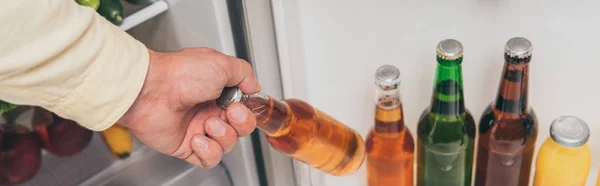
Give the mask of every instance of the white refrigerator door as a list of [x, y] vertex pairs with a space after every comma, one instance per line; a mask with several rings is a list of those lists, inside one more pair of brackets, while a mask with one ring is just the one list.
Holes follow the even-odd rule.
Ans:
[[[305, 99], [303, 94], [301, 77], [292, 78], [293, 74], [301, 75], [303, 70], [303, 64], [293, 64], [294, 61], [301, 61], [302, 57], [298, 43], [301, 42], [295, 30], [296, 17], [294, 12], [286, 12], [282, 10], [295, 10], [295, 8], [283, 6], [294, 6], [294, 3], [281, 3], [286, 0], [255, 0], [251, 3], [244, 1], [241, 3], [244, 27], [244, 36], [247, 42], [248, 59], [253, 65], [256, 70], [256, 74], [262, 86], [264, 92], [278, 99], [295, 98]], [[307, 186], [312, 186], [323, 185], [322, 182], [324, 176], [322, 172], [303, 163], [292, 159], [279, 153], [269, 146], [262, 134], [260, 138], [266, 171], [267, 181], [270, 186], [286, 186], [290, 185]]]
[[[529, 86], [531, 106], [536, 110], [539, 122], [539, 130], [536, 146], [536, 157], [542, 143], [549, 135], [549, 126], [552, 120], [561, 115], [577, 115], [588, 122], [592, 134], [588, 143], [592, 152], [592, 169], [588, 177], [587, 186], [595, 185], [597, 179], [600, 156], [600, 140], [593, 140], [599, 128], [596, 104], [585, 103], [600, 103], [599, 86], [590, 86], [589, 82], [597, 80], [599, 63], [589, 62], [595, 59], [600, 38], [597, 33], [598, 25], [588, 23], [600, 21], [600, 15], [592, 11], [600, 5], [600, 1], [583, 1], [576, 3], [569, 1], [521, 1], [517, 0], [489, 1], [447, 1], [443, 0], [423, 1], [358, 0], [336, 1], [301, 0], [272, 0], [282, 78], [286, 97], [297, 97], [306, 101], [356, 130], [364, 137], [373, 125], [375, 93], [374, 72], [381, 65], [388, 64], [397, 66], [401, 70], [403, 104], [405, 123], [416, 141], [418, 116], [430, 104], [436, 67], [435, 56], [435, 45], [445, 38], [453, 38], [462, 42], [465, 48], [465, 59], [463, 63], [463, 78], [465, 89], [465, 103], [478, 123], [481, 113], [496, 96], [502, 69], [504, 44], [511, 37], [525, 37], [531, 40], [534, 47]], [[344, 176], [332, 176], [323, 174], [322, 185], [362, 186], [367, 184], [366, 163], [354, 174]]]
[[[238, 38], [236, 44], [238, 47], [238, 56], [247, 60], [251, 63], [255, 70], [255, 74], [262, 87], [262, 92], [267, 94], [277, 99], [283, 99], [283, 83], [281, 77], [280, 64], [271, 3], [269, 0], [256, 0], [250, 1], [232, 0], [231, 7], [236, 6], [239, 18], [239, 29], [234, 29], [234, 35]], [[255, 138], [259, 143], [261, 148], [259, 153], [263, 160], [260, 166], [264, 167], [264, 175], [266, 179], [261, 184], [272, 186], [282, 186], [309, 185], [298, 176], [302, 169], [295, 169], [297, 162], [271, 148], [261, 131]], [[231, 24], [236, 26], [236, 23]]]

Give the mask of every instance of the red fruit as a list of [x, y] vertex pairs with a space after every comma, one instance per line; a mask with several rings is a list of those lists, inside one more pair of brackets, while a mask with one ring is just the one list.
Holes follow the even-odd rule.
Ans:
[[29, 180], [37, 174], [41, 164], [41, 149], [39, 141], [35, 134], [35, 133], [20, 134], [15, 132], [1, 131], [0, 134], [0, 184], [14, 184], [23, 182]]
[[88, 145], [91, 140], [93, 135], [93, 131], [83, 127], [71, 120], [66, 119], [55, 116], [54, 119], [54, 123], [43, 127], [36, 126], [36, 130], [42, 142], [42, 145], [44, 149], [53, 154], [60, 157], [65, 157], [74, 155], [80, 152]]

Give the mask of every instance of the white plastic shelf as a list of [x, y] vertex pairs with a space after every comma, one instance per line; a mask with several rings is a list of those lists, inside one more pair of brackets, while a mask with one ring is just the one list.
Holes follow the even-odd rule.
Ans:
[[188, 185], [207, 186], [232, 186], [233, 184], [228, 170], [225, 164], [221, 164], [211, 169], [202, 169], [194, 166], [180, 159], [162, 154], [151, 149], [143, 145], [134, 137], [134, 150], [130, 157], [124, 160], [119, 160], [115, 159], [103, 141], [100, 133], [94, 133], [92, 140], [88, 146], [81, 152], [71, 157], [57, 157], [49, 153], [43, 157], [42, 164], [39, 171], [34, 178], [18, 185], [19, 186], [77, 186], [116, 185], [133, 185], [188, 186]]
[[[167, 10], [168, 10], [169, 6], [167, 2], [163, 0], [160, 0], [138, 10], [135, 10], [135, 12], [129, 15], [127, 15], [119, 27], [124, 30], [126, 31], [154, 17]], [[122, 4], [127, 8], [132, 5], [130, 5], [125, 3]], [[137, 9], [134, 5], [133, 9]]]

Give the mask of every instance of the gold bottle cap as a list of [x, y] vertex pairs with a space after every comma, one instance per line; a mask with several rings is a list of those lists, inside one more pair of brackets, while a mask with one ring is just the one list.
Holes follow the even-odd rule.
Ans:
[[459, 58], [463, 56], [464, 49], [463, 48], [462, 44], [458, 41], [454, 39], [446, 39], [438, 43], [436, 50], [437, 55], [443, 59], [448, 60], [454, 60]]
[[521, 37], [515, 37], [508, 40], [505, 46], [505, 52], [508, 56], [513, 57], [520, 58], [518, 59], [523, 59], [531, 56], [533, 48], [531, 43], [528, 39]]
[[564, 146], [571, 147], [578, 147], [585, 144], [588, 140], [590, 135], [590, 130], [588, 126], [584, 121], [579, 118], [572, 116], [560, 116], [553, 121], [550, 127], [550, 135], [553, 140], [559, 144]]

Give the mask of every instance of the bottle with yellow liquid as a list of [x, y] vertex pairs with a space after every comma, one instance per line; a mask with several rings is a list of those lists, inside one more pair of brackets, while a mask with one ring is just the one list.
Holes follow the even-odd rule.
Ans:
[[591, 159], [590, 150], [587, 144], [590, 134], [589, 128], [585, 122], [577, 117], [569, 116], [561, 116], [554, 120], [550, 127], [550, 136], [546, 139], [541, 147], [537, 157], [534, 181], [534, 186], [550, 186], [554, 185], [561, 186], [585, 186], [591, 165]]

